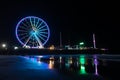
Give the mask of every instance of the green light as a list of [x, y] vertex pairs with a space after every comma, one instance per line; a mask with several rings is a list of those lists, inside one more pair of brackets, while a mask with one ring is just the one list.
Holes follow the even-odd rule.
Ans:
[[79, 45], [84, 45], [84, 42], [80, 42]]
[[85, 57], [84, 56], [80, 56], [80, 64], [85, 64]]
[[80, 67], [80, 73], [82, 74], [86, 74], [85, 67], [86, 66], [82, 65]]
[[85, 68], [82, 64], [81, 66], [81, 70], [85, 70]]
[[80, 74], [86, 74], [85, 67], [86, 59], [85, 61], [85, 56], [83, 54], [82, 57], [81, 55], [79, 59], [80, 65]]

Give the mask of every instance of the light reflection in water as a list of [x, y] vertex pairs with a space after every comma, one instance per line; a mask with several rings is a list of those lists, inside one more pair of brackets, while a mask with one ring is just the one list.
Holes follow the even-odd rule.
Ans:
[[59, 62], [62, 63], [62, 56], [59, 57]]
[[67, 69], [71, 66], [70, 65], [69, 61], [70, 63], [69, 58], [66, 58], [67, 61], [65, 61], [65, 65]]
[[82, 74], [86, 74], [85, 67], [85, 66], [81, 64], [80, 69], [80, 73]]
[[80, 65], [80, 74], [86, 74], [85, 65], [86, 62], [85, 57], [84, 55], [81, 55], [79, 59]]
[[[60, 68], [60, 69], [65, 68], [68, 70], [74, 70], [74, 69], [78, 71], [79, 71], [80, 74], [87, 74], [86, 66], [87, 68], [87, 65], [89, 69], [89, 67], [88, 63], [86, 59], [88, 59], [84, 56], [86, 55], [81, 55], [78, 57], [69, 56], [65, 57], [61, 56], [57, 57], [57, 58], [53, 56], [49, 56], [47, 59], [47, 61], [43, 59], [45, 57], [43, 56], [31, 56], [33, 57], [29, 56], [29, 58], [27, 55], [26, 59], [29, 59], [33, 62], [39, 64], [39, 67], [42, 67], [44, 70], [44, 68], [48, 69], [52, 69], [57, 68], [56, 65]], [[97, 70], [98, 64], [97, 55], [94, 55], [93, 60], [93, 62], [95, 70], [95, 75], [98, 75], [98, 68]], [[57, 61], [58, 59], [58, 63]]]
[[41, 58], [43, 57], [38, 57], [37, 60], [38, 63], [41, 63]]
[[73, 58], [71, 57], [66, 57], [65, 65], [68, 70], [72, 64], [73, 66], [73, 60], [72, 62]]
[[41, 57], [37, 56], [25, 56], [24, 58], [28, 60], [26, 61], [30, 64], [26, 64], [27, 66], [27, 68], [34, 69], [48, 69], [48, 64], [44, 62], [41, 61]]
[[61, 70], [62, 66], [62, 56], [60, 56], [59, 59], [59, 67]]
[[73, 62], [72, 61], [72, 57], [70, 57], [68, 61], [70, 61], [67, 63], [72, 64]]
[[98, 63], [97, 57], [98, 56], [94, 55], [94, 59], [95, 71], [95, 75], [98, 75], [98, 67], [97, 69]]
[[53, 69], [54, 67], [54, 60], [51, 60], [50, 58], [48, 66], [49, 69]]

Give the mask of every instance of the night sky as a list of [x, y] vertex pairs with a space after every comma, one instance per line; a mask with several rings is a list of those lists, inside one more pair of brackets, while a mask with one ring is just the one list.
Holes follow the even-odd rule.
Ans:
[[16, 25], [19, 21], [21, 19], [27, 16], [36, 16], [41, 18], [45, 21], [46, 21], [49, 26], [51, 34], [50, 39], [46, 45], [50, 45], [53, 44], [57, 46], [59, 45], [59, 35], [60, 31], [62, 33], [62, 37], [63, 45], [72, 44], [70, 45], [75, 45], [79, 43], [80, 41], [84, 41], [86, 46], [92, 46], [92, 34], [95, 33], [96, 35], [96, 43], [97, 47], [103, 47], [111, 49], [119, 49], [119, 30], [120, 22], [119, 11], [119, 7], [117, 2], [111, 2], [103, 1], [99, 2], [88, 0], [90, 1], [83, 0], [79, 1], [73, 0], [22, 0], [18, 1], [18, 0], [13, 1], [9, 0], [0, 0], [0, 43], [2, 42], [6, 42], [10, 44], [19, 45], [20, 45], [17, 40], [15, 36], [15, 29]]

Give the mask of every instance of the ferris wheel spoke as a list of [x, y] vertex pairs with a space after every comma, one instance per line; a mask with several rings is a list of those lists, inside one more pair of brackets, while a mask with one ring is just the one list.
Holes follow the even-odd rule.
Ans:
[[22, 37], [21, 38], [22, 41], [24, 39], [30, 36], [27, 35]]
[[38, 34], [42, 36], [46, 38], [47, 38], [47, 36], [40, 33]]
[[22, 34], [17, 34], [20, 36], [27, 35], [27, 33], [20, 33]]
[[40, 34], [44, 34], [48, 35], [48, 32], [39, 32]]
[[37, 22], [35, 26], [37, 27], [38, 26], [39, 20], [37, 18]]
[[24, 30], [18, 30], [18, 32], [24, 32], [28, 33], [28, 31]]
[[41, 29], [45, 27], [46, 25], [42, 26], [37, 29]]
[[35, 17], [34, 19], [34, 27], [35, 25]]
[[20, 26], [21, 29], [27, 30], [30, 29], [23, 26]]
[[40, 34], [44, 33], [42, 34], [48, 34], [48, 32], [39, 32]]
[[27, 25], [31, 28], [30, 22], [27, 20], [26, 21]]
[[42, 21], [37, 27], [39, 30], [39, 28], [43, 23]]
[[22, 21], [22, 23], [25, 27], [29, 27], [24, 23]]
[[32, 20], [31, 19], [33, 18], [30, 18], [30, 22], [32, 27], [33, 27]]
[[39, 34], [38, 37], [42, 39], [44, 41], [46, 40], [41, 36]]
[[39, 29], [40, 33], [41, 32], [48, 30], [49, 29]]

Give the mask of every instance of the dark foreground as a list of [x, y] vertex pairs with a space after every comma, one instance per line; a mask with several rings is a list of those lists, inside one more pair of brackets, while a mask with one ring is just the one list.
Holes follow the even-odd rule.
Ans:
[[38, 63], [33, 60], [28, 59], [27, 57], [19, 56], [5, 56], [1, 55], [0, 58], [0, 80], [103, 80], [103, 77], [99, 75], [91, 74], [82, 74], [79, 72], [76, 73], [76, 71], [72, 70], [74, 68], [69, 69], [61, 68], [61, 69], [57, 67], [58, 68], [53, 68], [52, 64], [46, 61], [45, 63], [43, 62], [38, 62]]

